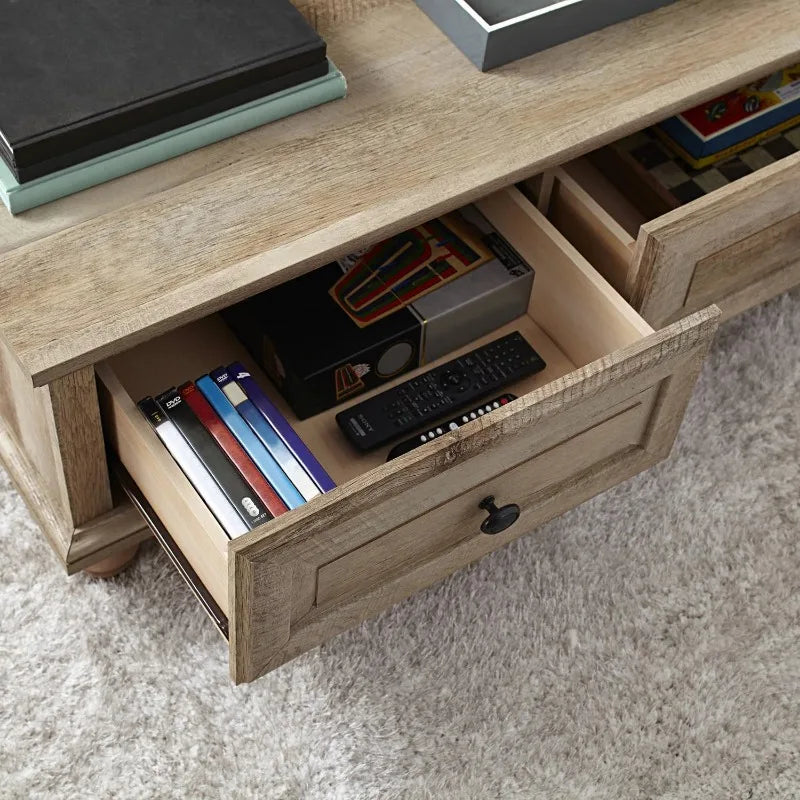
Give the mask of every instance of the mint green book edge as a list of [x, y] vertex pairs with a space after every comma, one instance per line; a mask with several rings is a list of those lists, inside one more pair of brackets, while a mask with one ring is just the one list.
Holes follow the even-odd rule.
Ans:
[[0, 195], [11, 213], [15, 214], [111, 180], [246, 131], [346, 96], [346, 79], [329, 59], [329, 72], [324, 76], [235, 108], [85, 162], [23, 184], [18, 183], [6, 164], [0, 158]]

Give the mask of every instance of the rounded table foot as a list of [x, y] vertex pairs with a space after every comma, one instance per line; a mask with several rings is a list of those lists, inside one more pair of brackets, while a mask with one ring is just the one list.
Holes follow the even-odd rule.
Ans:
[[84, 569], [85, 573], [93, 577], [105, 579], [111, 578], [117, 575], [130, 565], [137, 555], [139, 548], [139, 544], [118, 552]]

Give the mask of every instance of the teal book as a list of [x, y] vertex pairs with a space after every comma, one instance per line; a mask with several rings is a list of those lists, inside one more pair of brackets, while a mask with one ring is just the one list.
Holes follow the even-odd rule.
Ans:
[[330, 61], [327, 75], [179, 128], [82, 163], [24, 183], [19, 183], [4, 162], [0, 158], [0, 196], [13, 215], [169, 159], [265, 124], [345, 96], [347, 83], [341, 72]]

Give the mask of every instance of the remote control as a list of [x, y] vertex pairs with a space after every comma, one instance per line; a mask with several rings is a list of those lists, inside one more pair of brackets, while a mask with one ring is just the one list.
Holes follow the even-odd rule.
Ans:
[[364, 401], [338, 414], [336, 420], [345, 435], [355, 447], [363, 451], [372, 450], [392, 440], [411, 433], [440, 419], [443, 415], [469, 406], [514, 382], [544, 369], [546, 364], [519, 332], [514, 332]]
[[388, 454], [387, 461], [392, 460], [444, 435], [449, 432], [456, 430], [465, 424], [480, 417], [490, 413], [494, 410], [506, 405], [517, 398], [512, 394], [504, 394], [491, 401], [487, 401], [471, 411], [465, 411], [447, 422], [442, 423], [418, 435], [412, 437], [396, 445]]

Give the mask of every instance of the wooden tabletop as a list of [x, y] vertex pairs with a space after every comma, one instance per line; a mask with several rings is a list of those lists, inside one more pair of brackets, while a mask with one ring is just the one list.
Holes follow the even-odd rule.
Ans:
[[610, 141], [717, 93], [800, 59], [800, 3], [794, 0], [688, 0], [486, 74], [480, 74], [409, 0], [401, 0], [326, 31], [330, 55], [349, 79], [349, 97], [17, 216], [0, 213], [0, 334], [38, 385], [314, 267], [351, 248], [395, 232]]

